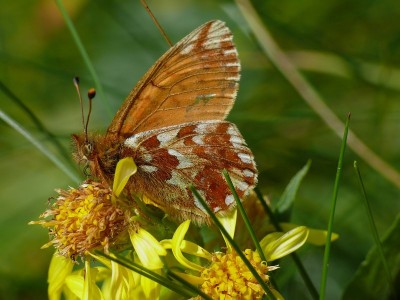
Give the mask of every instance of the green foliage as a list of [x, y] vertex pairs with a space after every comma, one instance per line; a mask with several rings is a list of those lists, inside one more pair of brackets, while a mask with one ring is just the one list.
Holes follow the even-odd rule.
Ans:
[[397, 281], [391, 283], [383, 266], [381, 258], [376, 248], [377, 247], [372, 247], [369, 251], [365, 259], [360, 265], [354, 276], [345, 290], [343, 296], [343, 300], [354, 299], [396, 299], [399, 295], [399, 291], [398, 280], [400, 272], [400, 254], [399, 250], [400, 240], [400, 214], [395, 221], [385, 234], [382, 240], [382, 244], [385, 257], [389, 267], [389, 271], [396, 280]]
[[292, 207], [296, 197], [296, 195], [302, 181], [306, 175], [311, 165], [311, 161], [308, 161], [306, 165], [300, 170], [294, 176], [286, 187], [283, 193], [279, 199], [279, 200], [275, 206], [275, 212], [279, 214], [283, 214], [289, 212]]

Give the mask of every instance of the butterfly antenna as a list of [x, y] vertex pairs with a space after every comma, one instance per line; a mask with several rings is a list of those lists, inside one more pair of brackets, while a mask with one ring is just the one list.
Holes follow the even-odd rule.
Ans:
[[84, 131], [85, 135], [85, 139], [87, 140], [87, 132], [86, 130], [84, 117], [83, 104], [82, 98], [80, 90], [80, 81], [79, 77], [74, 77], [73, 80], [74, 85], [77, 91], [80, 102], [81, 111], [82, 121], [82, 127]]
[[85, 130], [86, 140], [87, 138], [88, 126], [92, 109], [92, 101], [96, 94], [96, 90], [94, 88], [90, 88], [88, 92], [89, 106], [89, 110], [85, 126]]
[[155, 24], [170, 47], [174, 46], [173, 45], [171, 41], [164, 30], [161, 26], [158, 21], [153, 14], [151, 10], [147, 4], [146, 0], [141, 0], [141, 2], [144, 7], [152, 19]]

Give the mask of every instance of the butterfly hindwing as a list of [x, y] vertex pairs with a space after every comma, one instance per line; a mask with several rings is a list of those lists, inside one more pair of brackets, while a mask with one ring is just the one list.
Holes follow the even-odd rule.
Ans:
[[230, 175], [240, 197], [244, 196], [249, 190], [255, 186], [257, 179], [257, 171], [252, 154], [235, 125], [226, 121], [213, 120], [209, 121], [191, 122], [139, 133], [126, 140], [124, 154], [133, 156], [139, 170], [132, 178], [130, 188], [133, 193], [142, 193], [154, 204], [161, 207], [176, 219], [190, 218], [202, 223], [201, 219], [206, 215], [202, 209], [200, 204], [188, 188], [190, 184], [194, 185], [205, 199], [214, 212], [225, 211], [234, 206], [234, 198], [221, 172], [225, 168]]
[[222, 21], [217, 20], [206, 23], [195, 30], [175, 45], [160, 58], [131, 92], [117, 113], [108, 129], [107, 134], [121, 136], [126, 138], [136, 133], [183, 123], [204, 120], [220, 120], [224, 119], [233, 106], [238, 87], [240, 66], [237, 51], [232, 41], [232, 34]]

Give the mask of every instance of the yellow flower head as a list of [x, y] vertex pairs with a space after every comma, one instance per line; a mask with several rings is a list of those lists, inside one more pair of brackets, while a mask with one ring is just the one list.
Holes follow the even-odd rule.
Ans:
[[[182, 223], [175, 232], [172, 239], [168, 239], [161, 241], [161, 245], [166, 249], [171, 249], [174, 256], [179, 263], [187, 271], [183, 273], [179, 272], [174, 272], [180, 277], [190, 283], [199, 287], [202, 292], [214, 299], [262, 299], [266, 292], [265, 287], [269, 287], [269, 291], [273, 294], [276, 299], [283, 299], [279, 292], [270, 284], [268, 272], [276, 270], [279, 266], [268, 266], [267, 262], [276, 260], [296, 250], [303, 245], [307, 238], [309, 230], [305, 226], [298, 227], [286, 233], [275, 233], [265, 236], [260, 243], [265, 260], [261, 258], [258, 252], [247, 248], [243, 253], [246, 258], [260, 277], [260, 281], [258, 281], [243, 260], [234, 249], [227, 244], [227, 249], [226, 253], [218, 252], [212, 254], [194, 243], [183, 239], [188, 230], [190, 223], [189, 220]], [[236, 220], [236, 213], [218, 218], [231, 237], [234, 235]], [[197, 260], [200, 264], [194, 262], [185, 257], [183, 253], [189, 254], [195, 257], [208, 260], [207, 265]], [[201, 299], [201, 295], [192, 299]]]
[[32, 224], [39, 224], [50, 229], [51, 241], [43, 246], [43, 248], [48, 247], [53, 244], [58, 250], [59, 254], [73, 259], [77, 256], [82, 256], [88, 251], [99, 248], [103, 248], [107, 250], [110, 244], [116, 241], [120, 234], [127, 229], [130, 216], [129, 211], [119, 207], [116, 203], [112, 204], [111, 197], [112, 193], [110, 188], [105, 184], [92, 181], [88, 181], [80, 186], [78, 189], [72, 188], [68, 190], [57, 190], [59, 195], [56, 201], [51, 208], [44, 212], [40, 217], [43, 218], [53, 217], [49, 220], [42, 220], [29, 223]]
[[[241, 258], [234, 251], [226, 254], [220, 252], [214, 253], [212, 259], [212, 264], [201, 272], [201, 277], [204, 281], [201, 286], [201, 290], [212, 298], [216, 299], [221, 297], [221, 295], [225, 295], [225, 299], [261, 299], [265, 293], [262, 287], [249, 270]], [[269, 281], [269, 277], [267, 273], [269, 269], [266, 262], [261, 259], [258, 253], [248, 248], [243, 252], [265, 283]], [[275, 267], [270, 268], [274, 269]]]

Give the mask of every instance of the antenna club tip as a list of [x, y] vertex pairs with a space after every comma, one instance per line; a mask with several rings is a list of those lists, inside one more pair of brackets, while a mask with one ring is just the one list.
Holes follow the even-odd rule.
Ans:
[[77, 76], [76, 75], [73, 79], [73, 81], [75, 85], [79, 85], [80, 81], [79, 77]]
[[96, 94], [96, 90], [94, 88], [90, 88], [88, 91], [88, 97], [89, 99], [93, 99], [94, 98]]

